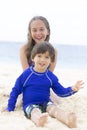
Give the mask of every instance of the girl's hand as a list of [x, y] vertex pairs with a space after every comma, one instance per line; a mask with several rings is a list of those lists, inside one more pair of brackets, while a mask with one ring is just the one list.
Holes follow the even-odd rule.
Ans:
[[73, 91], [77, 91], [81, 89], [82, 87], [83, 89], [84, 82], [81, 80], [77, 81], [76, 83], [72, 88]]

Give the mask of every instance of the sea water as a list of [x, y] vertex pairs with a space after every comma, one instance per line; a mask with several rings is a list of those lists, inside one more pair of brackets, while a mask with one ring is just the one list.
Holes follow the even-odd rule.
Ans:
[[[86, 69], [87, 67], [87, 46], [85, 45], [71, 45], [63, 44], [65, 45], [61, 44], [56, 44], [54, 45], [58, 51], [58, 57], [57, 64], [56, 68], [66, 68], [64, 69], [68, 68], [68, 69], [70, 68], [71, 69], [75, 68], [73, 69]], [[16, 64], [14, 65], [18, 64], [16, 65], [20, 64], [20, 60], [19, 53], [20, 47], [24, 44], [21, 42], [5, 42], [7, 41], [3, 42], [1, 40], [0, 45], [0, 64], [8, 65], [9, 64]]]

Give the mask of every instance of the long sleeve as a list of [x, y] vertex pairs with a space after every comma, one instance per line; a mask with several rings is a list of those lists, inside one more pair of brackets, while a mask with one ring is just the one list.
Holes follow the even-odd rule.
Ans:
[[67, 97], [73, 95], [75, 93], [77, 93], [72, 90], [72, 87], [68, 87], [66, 88], [62, 86], [59, 82], [57, 77], [55, 77], [53, 81], [52, 88], [53, 90], [58, 96], [63, 97]]
[[20, 78], [19, 77], [16, 81], [16, 82], [13, 88], [12, 89], [11, 94], [10, 92], [10, 96], [8, 102], [7, 110], [10, 111], [14, 111], [16, 102], [19, 94], [21, 94], [22, 90], [22, 87]]

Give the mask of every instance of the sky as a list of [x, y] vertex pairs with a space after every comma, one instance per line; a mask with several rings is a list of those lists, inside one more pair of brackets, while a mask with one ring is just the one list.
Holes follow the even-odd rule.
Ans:
[[0, 41], [10, 41], [25, 42], [27, 39], [28, 25], [31, 18], [37, 15], [39, 15], [43, 16], [47, 18], [49, 22], [51, 30], [51, 36], [50, 41], [59, 44], [76, 44], [87, 45], [87, 0], [0, 0]]

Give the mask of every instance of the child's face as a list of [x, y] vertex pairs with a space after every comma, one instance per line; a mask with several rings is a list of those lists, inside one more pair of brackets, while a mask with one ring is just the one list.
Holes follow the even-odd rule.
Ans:
[[31, 34], [32, 38], [35, 42], [36, 44], [41, 42], [45, 41], [45, 40], [47, 36], [48, 35], [49, 35], [48, 31], [43, 21], [39, 20], [34, 20], [31, 24]]
[[33, 61], [35, 66], [34, 65], [34, 70], [38, 72], [43, 72], [47, 69], [51, 62], [51, 59], [49, 55], [49, 52], [44, 52], [46, 53], [41, 54], [43, 53], [36, 54], [36, 57], [35, 55], [34, 59], [31, 60]]

